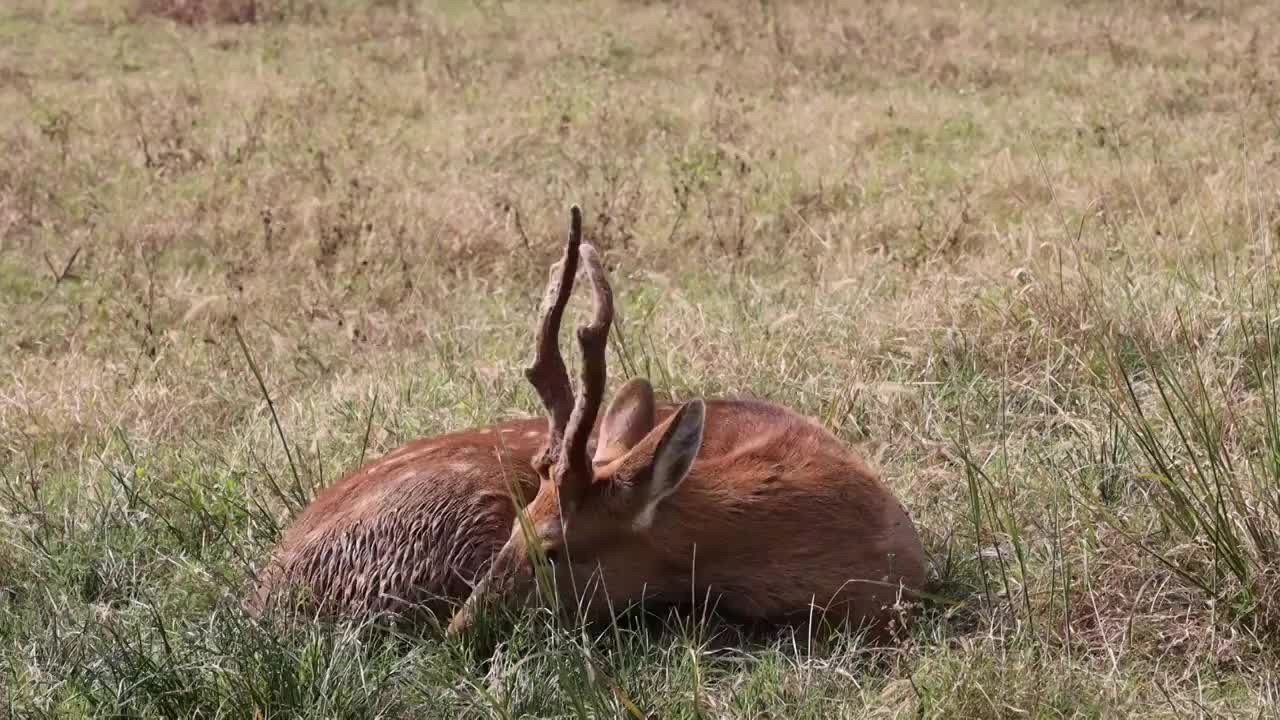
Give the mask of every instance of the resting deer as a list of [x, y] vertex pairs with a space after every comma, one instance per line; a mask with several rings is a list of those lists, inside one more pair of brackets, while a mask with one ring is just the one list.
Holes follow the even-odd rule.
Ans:
[[[612, 292], [598, 253], [581, 239], [581, 216], [576, 206], [565, 255], [553, 269], [538, 325], [535, 360], [525, 374], [547, 410], [547, 419], [522, 419], [412, 443], [363, 468], [318, 496], [287, 533], [248, 607], [261, 609], [274, 588], [289, 581], [309, 586], [320, 606], [340, 611], [401, 613], [417, 606], [437, 612], [466, 597], [449, 626], [451, 634], [468, 630], [484, 604], [523, 604], [536, 595], [531, 540], [549, 561], [555, 586], [565, 600], [595, 616], [640, 600], [670, 603], [709, 599], [727, 614], [749, 620], [788, 622], [824, 617], [885, 629], [895, 599], [924, 585], [923, 553], [915, 528], [903, 508], [860, 459], [816, 423], [783, 407], [757, 400], [693, 400], [678, 406], [656, 403], [651, 385], [639, 378], [623, 385], [597, 424], [606, 384], [606, 345], [613, 314]], [[576, 401], [557, 339], [579, 261], [585, 266], [594, 298], [594, 319], [577, 331], [584, 362]], [[510, 488], [525, 506], [527, 534], [512, 503]]]

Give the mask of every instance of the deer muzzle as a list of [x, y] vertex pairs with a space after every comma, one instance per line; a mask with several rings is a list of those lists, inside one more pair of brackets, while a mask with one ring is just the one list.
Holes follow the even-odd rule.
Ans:
[[454, 615], [447, 629], [447, 635], [454, 636], [464, 634], [488, 611], [504, 606], [510, 606], [526, 602], [533, 596], [534, 578], [531, 566], [522, 548], [508, 547], [499, 553], [488, 573], [474, 588], [462, 607]]

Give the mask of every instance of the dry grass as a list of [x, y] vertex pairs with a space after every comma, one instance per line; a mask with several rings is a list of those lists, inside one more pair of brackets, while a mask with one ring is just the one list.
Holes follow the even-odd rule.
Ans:
[[[1246, 715], [1273, 713], [1280, 691], [1275, 649], [1275, 483], [1280, 474], [1275, 387], [1280, 169], [1280, 14], [1266, 2], [785, 3], [144, 2], [18, 0], [0, 13], [0, 267], [0, 687], [19, 714], [342, 715], [618, 714], [618, 695], [575, 663], [590, 653], [646, 713], [665, 717]], [[782, 639], [748, 651], [701, 642], [697, 630], [585, 642], [532, 620], [486, 668], [432, 639], [389, 648], [376, 639], [309, 627], [278, 635], [247, 625], [230, 610], [291, 508], [269, 488], [286, 462], [231, 327], [240, 324], [313, 486], [332, 481], [357, 461], [370, 412], [373, 454], [414, 437], [535, 409], [521, 378], [539, 286], [574, 201], [611, 264], [621, 303], [613, 382], [642, 373], [675, 397], [747, 393], [795, 405], [868, 451], [915, 514], [935, 559], [936, 591], [962, 604], [938, 607], [908, 646], [873, 656], [851, 644], [811, 649]], [[1240, 502], [1188, 523], [1169, 475], [1239, 489]], [[1190, 391], [1187, 407], [1160, 400], [1169, 380]], [[1240, 533], [1224, 556], [1219, 531]], [[1233, 576], [1231, 548], [1251, 571]]]
[[138, 0], [137, 5], [137, 13], [141, 15], [151, 15], [188, 25], [208, 23], [250, 24], [258, 21], [260, 16], [257, 0]]

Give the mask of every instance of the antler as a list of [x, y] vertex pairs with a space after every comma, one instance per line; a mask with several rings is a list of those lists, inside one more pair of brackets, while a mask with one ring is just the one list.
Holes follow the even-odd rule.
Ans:
[[526, 378], [534, 387], [548, 412], [549, 429], [546, 444], [532, 463], [542, 477], [548, 477], [550, 469], [555, 466], [562, 448], [562, 441], [573, 407], [572, 391], [567, 370], [559, 349], [559, 335], [562, 316], [572, 292], [580, 255], [582, 220], [580, 208], [574, 204], [571, 208], [571, 229], [563, 258], [551, 268], [550, 280], [542, 303], [540, 322], [537, 333], [535, 360], [525, 371]]
[[603, 398], [607, 376], [606, 370], [607, 340], [614, 313], [612, 291], [599, 254], [589, 243], [580, 247], [581, 259], [585, 262], [592, 286], [594, 309], [592, 322], [579, 326], [577, 333], [583, 357], [580, 390], [563, 438], [562, 462], [558, 468], [557, 479], [562, 493], [577, 489], [591, 477], [591, 462], [587, 452], [588, 439], [596, 421]]

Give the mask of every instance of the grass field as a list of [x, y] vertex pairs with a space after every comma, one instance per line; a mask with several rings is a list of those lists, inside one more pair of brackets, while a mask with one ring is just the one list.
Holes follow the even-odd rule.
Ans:
[[[1280, 101], [1280, 5], [1204, 0], [925, 3], [355, 0], [8, 0], [0, 10], [0, 706], [16, 717], [627, 717], [682, 718], [1275, 716], [1280, 699]], [[597, 636], [530, 611], [493, 652], [474, 645], [324, 625], [256, 626], [237, 605], [286, 521], [318, 487], [411, 438], [539, 410], [519, 371], [531, 357], [534, 312], [574, 202], [583, 205], [588, 237], [606, 252], [620, 306], [610, 354], [611, 386], [644, 374], [669, 398], [752, 394], [797, 407], [864, 452], [912, 511], [932, 559], [932, 602], [908, 642], [885, 649], [673, 619], [660, 629], [630, 622]], [[280, 417], [278, 433], [249, 357]]]

